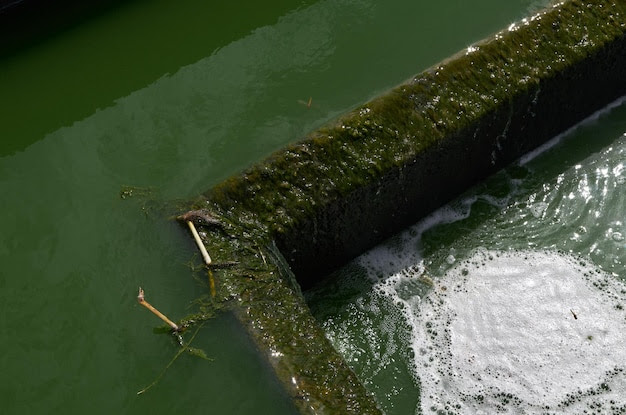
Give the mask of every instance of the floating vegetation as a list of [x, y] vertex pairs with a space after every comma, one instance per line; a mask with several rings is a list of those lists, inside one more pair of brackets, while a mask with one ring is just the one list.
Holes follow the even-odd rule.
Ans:
[[171, 211], [177, 209], [181, 201], [166, 201], [160, 200], [158, 192], [154, 187], [143, 187], [126, 185], [122, 185], [119, 194], [120, 200], [126, 203], [130, 203], [134, 207], [138, 207], [141, 212], [147, 217], [158, 219], [162, 218], [164, 214], [166, 215], [171, 213]]
[[177, 336], [181, 343], [179, 350], [151, 383], [137, 392], [137, 395], [140, 395], [144, 393], [154, 386], [159, 382], [166, 372], [183, 353], [188, 353], [194, 356], [201, 358], [205, 360], [210, 360], [204, 351], [200, 349], [196, 348], [190, 346], [193, 341], [202, 327], [204, 322], [197, 326], [190, 339], [187, 343], [182, 342], [182, 335], [177, 332]]
[[[223, 303], [214, 300], [214, 296], [215, 289], [211, 271], [208, 271], [210, 279], [208, 283], [210, 287], [211, 295], [205, 295], [193, 301], [191, 305], [197, 307], [197, 311], [186, 316], [177, 323], [173, 322], [145, 300], [145, 293], [141, 288], [139, 289], [138, 302], [163, 320], [168, 325], [154, 328], [153, 334], [166, 334], [171, 335], [178, 347], [177, 352], [152, 382], [147, 386], [137, 392], [137, 395], [141, 395], [157, 384], [178, 358], [185, 353], [203, 360], [212, 361], [203, 349], [191, 346], [201, 328], [205, 325], [208, 320], [215, 317], [220, 309], [223, 307]], [[188, 341], [184, 338], [186, 332], [193, 331]]]
[[134, 197], [142, 197], [144, 198], [151, 195], [153, 193], [153, 189], [149, 187], [140, 187], [136, 186], [122, 185], [119, 195], [121, 199], [125, 200]]

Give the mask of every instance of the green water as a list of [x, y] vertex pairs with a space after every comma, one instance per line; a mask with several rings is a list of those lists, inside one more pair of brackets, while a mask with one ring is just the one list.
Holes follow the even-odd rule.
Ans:
[[[175, 320], [191, 312], [190, 301], [207, 292], [204, 284], [193, 279], [188, 262], [200, 263], [187, 233], [167, 218], [176, 206], [171, 202], [193, 197], [224, 178], [336, 116], [541, 6], [537, 1], [500, 2], [495, 0], [430, 2], [394, 1], [296, 1], [240, 2], [230, 7], [192, 0], [178, 2], [133, 0], [60, 31], [0, 60], [0, 189], [2, 214], [0, 218], [0, 282], [1, 364], [0, 395], [3, 413], [183, 413], [292, 414], [295, 410], [235, 319], [227, 315], [210, 321], [200, 332], [194, 344], [208, 352], [211, 363], [183, 355], [155, 387], [139, 397], [136, 392], [151, 382], [178, 350], [170, 338], [152, 333], [160, 321], [136, 303], [137, 288], [142, 285], [149, 301]], [[119, 195], [126, 185], [146, 189], [125, 200]]]

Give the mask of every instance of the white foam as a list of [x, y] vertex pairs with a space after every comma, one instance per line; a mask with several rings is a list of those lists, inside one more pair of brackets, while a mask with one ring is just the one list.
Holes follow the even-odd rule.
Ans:
[[[500, 200], [487, 195], [473, 195], [462, 199], [454, 205], [449, 204], [433, 212], [405, 231], [397, 236], [398, 240], [380, 245], [361, 255], [357, 260], [367, 271], [370, 278], [376, 280], [381, 277], [386, 277], [401, 273], [409, 268], [409, 272], [414, 272], [416, 268], [423, 271], [423, 257], [420, 247], [423, 233], [437, 225], [453, 223], [469, 217], [472, 205], [480, 198], [489, 203], [499, 206], [504, 203]], [[409, 246], [415, 246], [413, 250], [406, 249]]]
[[[396, 297], [412, 326], [415, 373], [421, 383], [421, 400], [422, 412], [440, 411], [465, 414], [476, 413], [579, 413], [586, 409], [594, 408], [602, 413], [626, 413], [626, 285], [576, 258], [558, 252], [499, 252], [479, 250], [468, 260], [460, 262], [437, 281], [433, 289], [419, 302]], [[408, 278], [406, 274], [390, 278], [381, 293], [394, 296], [399, 281]]]

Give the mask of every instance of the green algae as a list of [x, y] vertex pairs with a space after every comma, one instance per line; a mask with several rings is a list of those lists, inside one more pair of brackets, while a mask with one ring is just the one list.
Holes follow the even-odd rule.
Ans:
[[345, 413], [346, 407], [353, 408], [353, 413], [372, 414], [380, 413], [375, 403], [340, 356], [334, 349], [310, 313], [299, 290], [298, 284], [276, 248], [268, 237], [239, 226], [220, 217], [225, 222], [222, 228], [200, 226], [200, 234], [214, 261], [208, 268], [216, 282], [214, 302], [218, 304], [232, 304], [234, 312], [240, 320], [244, 321], [252, 337], [256, 342], [293, 398], [302, 413]]
[[207, 196], [230, 214], [238, 217], [242, 211], [254, 212], [255, 220], [271, 234], [287, 232], [331, 200], [340, 198], [389, 171], [404, 166], [419, 153], [443, 140], [451, 134], [473, 127], [477, 120], [487, 117], [516, 96], [534, 94], [539, 91], [544, 81], [554, 77], [595, 53], [616, 38], [624, 36], [624, 16], [626, 12], [624, 2], [598, 1], [591, 2], [571, 1], [525, 20], [492, 38], [477, 44], [472, 49], [425, 72], [381, 97], [358, 108], [340, 119], [333, 125], [318, 130], [302, 141], [290, 146], [244, 172], [216, 186]]
[[191, 347], [191, 344], [195, 338], [203, 324], [199, 324], [196, 328], [189, 341], [185, 343], [180, 336], [179, 344], [180, 346], [177, 352], [168, 363], [151, 383], [137, 392], [137, 396], [145, 393], [158, 383], [163, 377], [167, 371], [174, 363], [183, 353], [187, 353], [193, 356], [209, 361], [211, 360], [202, 349]]
[[[137, 395], [143, 394], [159, 383], [169, 369], [181, 355], [186, 354], [208, 361], [212, 361], [203, 349], [191, 346], [198, 333], [208, 320], [214, 318], [221, 309], [223, 309], [226, 303], [222, 301], [216, 301], [211, 295], [205, 295], [193, 301], [192, 305], [196, 306], [196, 311], [179, 320], [177, 324], [178, 328], [174, 329], [168, 325], [162, 325], [153, 329], [154, 334], [167, 334], [172, 338], [178, 347], [177, 351], [167, 364], [163, 368], [150, 384], [138, 391]], [[188, 341], [185, 336], [191, 332]], [[140, 295], [143, 295], [141, 288]]]
[[311, 283], [302, 275], [308, 272], [312, 280], [382, 240], [536, 146], [626, 92], [626, 84], [621, 75], [626, 64], [626, 1], [571, 0], [529, 17], [416, 76], [382, 96], [363, 105], [208, 191], [192, 208], [209, 210], [224, 226], [202, 228], [201, 236], [215, 262], [235, 265], [211, 268], [216, 282], [215, 301], [233, 304], [233, 308], [303, 413], [381, 413], [379, 408], [326, 338], [304, 302], [298, 282]]

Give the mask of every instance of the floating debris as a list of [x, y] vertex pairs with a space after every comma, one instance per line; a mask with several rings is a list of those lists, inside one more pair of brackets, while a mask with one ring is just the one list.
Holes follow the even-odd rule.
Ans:
[[191, 220], [188, 220], [187, 223], [191, 231], [195, 241], [201, 253], [205, 263], [207, 266], [211, 264], [212, 261], [207, 250], [198, 233], [195, 227], [195, 226]]
[[142, 188], [142, 187], [123, 185], [120, 191], [120, 199], [126, 199], [137, 196], [144, 197], [149, 195], [154, 191], [150, 188]]
[[223, 223], [213, 216], [208, 210], [204, 209], [198, 209], [189, 211], [177, 217], [177, 219], [186, 222], [194, 222], [199, 225], [202, 225], [212, 227], [223, 227]]
[[162, 320], [166, 323], [176, 332], [180, 331], [180, 327], [155, 308], [145, 300], [145, 294], [143, 289], [139, 286], [139, 291], [137, 299], [139, 303], [156, 315]]

